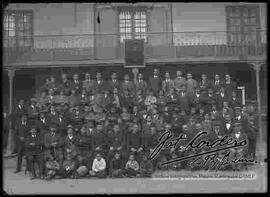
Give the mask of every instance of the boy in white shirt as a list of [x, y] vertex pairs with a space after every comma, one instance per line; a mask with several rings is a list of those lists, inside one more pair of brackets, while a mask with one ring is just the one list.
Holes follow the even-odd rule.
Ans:
[[104, 158], [102, 158], [101, 153], [97, 153], [96, 157], [93, 161], [92, 168], [93, 169], [89, 171], [89, 173], [91, 176], [95, 176], [99, 178], [105, 178], [106, 176], [106, 170], [105, 172], [106, 166], [106, 162]]

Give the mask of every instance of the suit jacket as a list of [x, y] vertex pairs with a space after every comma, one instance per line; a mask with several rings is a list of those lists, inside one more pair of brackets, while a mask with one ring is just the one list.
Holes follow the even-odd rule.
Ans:
[[234, 98], [231, 97], [230, 102], [229, 100], [229, 104], [233, 109], [237, 106], [241, 106], [240, 107], [242, 106], [242, 102], [241, 99], [237, 98], [238, 97]]
[[[38, 134], [37, 133], [36, 137], [31, 136], [31, 135], [26, 139], [25, 144], [26, 150], [26, 154], [27, 156], [38, 155], [43, 154], [44, 143], [42, 135]], [[34, 143], [34, 145], [29, 145], [32, 143]]]
[[64, 141], [60, 134], [56, 133], [54, 134], [56, 135], [52, 135], [51, 131], [50, 133], [46, 133], [44, 137], [44, 144], [47, 149], [49, 148], [53, 148], [52, 147], [51, 143], [53, 143], [57, 142], [56, 148], [59, 149], [57, 148], [62, 148], [64, 144]]
[[218, 109], [220, 109], [221, 111], [223, 104], [224, 101], [230, 102], [228, 101], [230, 100], [227, 94], [225, 93], [223, 98], [221, 95], [221, 94], [216, 95], [217, 105]]
[[27, 112], [30, 119], [33, 120], [37, 118], [38, 116], [39, 110], [37, 106], [31, 107], [33, 106], [29, 106]]
[[134, 95], [134, 91], [135, 87], [133, 83], [134, 82], [129, 81], [128, 83], [122, 82], [120, 86], [121, 86], [121, 93], [123, 94], [124, 91], [128, 91], [129, 93], [129, 95], [133, 96]]
[[84, 80], [82, 83], [82, 87], [86, 89], [86, 91], [92, 94], [94, 89], [94, 81], [92, 80]]
[[201, 90], [205, 90], [206, 92], [211, 86], [211, 81], [207, 79], [206, 82], [203, 83], [202, 80], [199, 82], [199, 86]]
[[52, 113], [48, 113], [47, 116], [48, 120], [50, 124], [54, 123], [57, 124], [58, 122], [58, 115], [59, 117], [58, 113], [55, 112], [54, 116]]
[[187, 82], [185, 78], [183, 77], [179, 78], [181, 79], [175, 78], [173, 81], [173, 87], [178, 91], [180, 91], [182, 85], [186, 85], [186, 81]]
[[117, 132], [117, 133], [113, 131], [111, 133], [110, 131], [107, 135], [107, 143], [108, 147], [112, 147], [117, 148], [121, 146], [122, 146], [123, 149], [123, 147], [126, 142], [125, 138], [124, 140], [124, 136], [122, 132], [122, 131]]
[[70, 89], [72, 90], [76, 89], [77, 90], [81, 90], [81, 88], [82, 84], [79, 80], [75, 82], [73, 79], [71, 82], [70, 80]]
[[58, 88], [59, 91], [64, 91], [65, 95], [68, 96], [70, 95], [71, 89], [70, 85], [71, 85], [70, 81], [68, 80], [65, 82], [62, 81]]
[[115, 82], [115, 83], [111, 80], [109, 80], [108, 83], [108, 89], [112, 94], [115, 87], [116, 89], [117, 87], [118, 92], [120, 89], [120, 83], [117, 79]]
[[212, 88], [214, 94], [216, 94], [216, 92], [219, 92], [221, 87], [224, 86], [224, 81], [220, 80], [218, 81], [212, 80], [211, 84], [211, 88]]
[[44, 124], [43, 122], [40, 118], [36, 121], [36, 125], [40, 132], [43, 133], [49, 132], [50, 120], [49, 122], [48, 118], [45, 118], [44, 120]]
[[230, 84], [228, 84], [224, 83], [225, 91], [226, 95], [227, 94], [230, 98], [232, 94], [232, 91], [235, 91], [237, 88], [237, 84], [233, 81], [231, 81]]
[[96, 80], [93, 82], [94, 86], [94, 90], [93, 94], [100, 94], [104, 93], [105, 90], [107, 90], [106, 85], [107, 85], [105, 81], [103, 80], [102, 79], [100, 83], [99, 84]]
[[143, 81], [138, 81], [138, 79], [135, 83], [136, 94], [139, 90], [141, 90], [142, 94], [143, 95], [145, 96], [147, 92], [147, 85], [146, 81], [142, 80]]
[[198, 84], [196, 80], [194, 79], [189, 79], [191, 80], [187, 80], [186, 83], [187, 92], [190, 93], [195, 93], [195, 90], [198, 86]]
[[234, 131], [233, 126], [233, 122], [229, 123], [226, 123], [224, 120], [222, 123], [222, 126], [224, 130], [224, 134], [230, 136]]
[[24, 137], [25, 139], [29, 136], [30, 126], [29, 122], [27, 121], [26, 120], [26, 125], [23, 125], [22, 122], [22, 121], [16, 125], [15, 128], [15, 135], [17, 138]]
[[165, 80], [162, 81], [162, 90], [164, 91], [165, 95], [170, 93], [170, 88], [171, 90], [174, 86], [174, 81], [170, 79], [168, 82]]
[[158, 94], [162, 87], [162, 79], [159, 77], [155, 78], [152, 76], [150, 76], [149, 81], [149, 88], [156, 94]]

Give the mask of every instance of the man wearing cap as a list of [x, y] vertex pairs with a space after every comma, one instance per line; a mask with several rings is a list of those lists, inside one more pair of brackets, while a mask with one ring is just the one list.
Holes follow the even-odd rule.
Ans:
[[222, 127], [224, 128], [224, 132], [226, 135], [230, 135], [232, 134], [234, 130], [233, 131], [233, 126], [234, 122], [233, 122], [231, 117], [228, 113], [227, 115], [226, 113], [224, 121], [222, 123]]
[[80, 110], [79, 106], [76, 106], [73, 110], [71, 114], [70, 115], [70, 123], [75, 126], [83, 125], [82, 124], [83, 122], [83, 118], [81, 113]]
[[55, 124], [51, 124], [50, 128], [50, 132], [46, 134], [45, 134], [44, 138], [45, 150], [45, 157], [51, 154], [54, 158], [55, 156], [60, 165], [61, 166], [63, 162], [63, 158], [64, 158], [62, 149], [64, 144], [63, 138], [62, 138], [60, 134], [56, 132], [56, 126]]
[[156, 67], [154, 70], [154, 72], [153, 76], [150, 76], [149, 81], [149, 86], [150, 86], [149, 88], [152, 92], [153, 90], [154, 95], [156, 95], [157, 96], [159, 92], [162, 88], [162, 80], [159, 76], [159, 71]]
[[140, 90], [141, 91], [141, 95], [144, 96], [146, 95], [147, 89], [147, 84], [145, 80], [143, 78], [143, 74], [141, 73], [138, 74], [138, 79], [135, 83], [136, 95], [138, 95], [138, 91]]
[[117, 75], [114, 71], [111, 76], [111, 78], [108, 82], [108, 91], [109, 89], [110, 93], [113, 93], [115, 88], [117, 88], [119, 91], [120, 87], [120, 83], [117, 77]]
[[230, 100], [229, 99], [229, 103], [230, 107], [234, 109], [236, 106], [241, 106], [242, 102], [241, 104], [241, 100], [237, 97], [236, 91], [232, 91], [232, 96]]
[[181, 87], [182, 85], [186, 85], [186, 80], [183, 76], [182, 78], [182, 72], [179, 70], [177, 70], [176, 75], [176, 77], [173, 81], [173, 86], [176, 91], [179, 92], [181, 91]]
[[86, 90], [86, 92], [91, 94], [93, 93], [92, 91], [94, 88], [94, 82], [91, 78], [90, 73], [87, 72], [85, 75], [85, 79], [82, 83], [82, 88]]
[[76, 134], [74, 133], [73, 128], [68, 128], [67, 130], [67, 134], [68, 135], [64, 136], [64, 157], [68, 156], [66, 155], [71, 153], [72, 157], [76, 157], [78, 153], [77, 146], [78, 138]]
[[39, 172], [38, 178], [44, 179], [44, 160], [43, 162], [44, 152], [44, 143], [43, 138], [41, 134], [37, 133], [37, 129], [34, 127], [32, 127], [30, 131], [31, 135], [28, 137], [27, 138], [25, 143], [26, 153], [27, 158], [30, 166], [31, 172], [31, 179], [32, 179], [36, 178], [35, 163], [37, 163], [38, 164]]
[[[245, 140], [249, 140], [247, 139], [247, 135], [243, 132], [242, 131], [241, 123], [237, 122], [235, 122], [234, 125], [234, 131], [231, 136], [232, 139], [237, 141], [239, 143]], [[230, 148], [232, 158], [246, 158], [247, 154], [247, 150], [248, 146], [247, 145], [245, 146], [241, 146], [233, 148]], [[243, 163], [232, 163], [232, 166], [233, 170], [241, 170], [243, 166]]]
[[215, 119], [212, 121], [213, 129], [209, 134], [209, 137], [210, 141], [214, 141], [218, 139], [222, 139], [225, 134], [220, 121], [217, 119]]
[[15, 135], [17, 147], [18, 154], [17, 155], [17, 164], [16, 171], [13, 172], [16, 173], [17, 173], [21, 171], [21, 169], [22, 159], [25, 153], [25, 142], [26, 138], [29, 136], [30, 125], [28, 121], [27, 115], [23, 114], [21, 118], [21, 122], [15, 126]]

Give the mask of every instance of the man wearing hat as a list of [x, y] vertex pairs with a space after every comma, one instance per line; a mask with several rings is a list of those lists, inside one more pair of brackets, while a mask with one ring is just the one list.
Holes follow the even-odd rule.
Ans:
[[39, 109], [38, 108], [36, 104], [37, 104], [37, 102], [35, 98], [31, 98], [31, 102], [30, 106], [29, 106], [27, 111], [30, 123], [31, 122], [33, 122], [37, 120], [38, 118]]
[[15, 128], [15, 135], [17, 147], [18, 154], [17, 155], [17, 164], [16, 171], [13, 172], [16, 173], [17, 173], [21, 171], [21, 169], [22, 159], [25, 153], [25, 141], [29, 134], [30, 126], [28, 119], [26, 114], [23, 114], [21, 118], [21, 122], [16, 125]]
[[85, 79], [82, 83], [82, 88], [86, 90], [86, 92], [91, 94], [93, 93], [92, 91], [94, 88], [94, 82], [91, 78], [90, 73], [87, 72], [85, 75]]
[[156, 67], [154, 70], [153, 76], [150, 76], [149, 79], [149, 86], [150, 86], [149, 88], [152, 92], [153, 90], [154, 95], [157, 96], [159, 92], [162, 88], [162, 80], [160, 76], [159, 78], [159, 71]]
[[83, 118], [81, 113], [80, 110], [79, 106], [76, 106], [73, 110], [70, 116], [70, 123], [75, 126], [78, 126], [83, 124]]
[[244, 133], [247, 129], [248, 122], [247, 118], [242, 115], [241, 111], [241, 107], [237, 106], [236, 108], [235, 106], [234, 122], [236, 122], [240, 123], [243, 131]]
[[104, 127], [102, 123], [103, 122], [97, 122], [96, 128], [93, 133], [92, 135], [93, 137], [93, 143], [94, 151], [98, 151], [105, 152], [106, 148], [106, 135]]
[[111, 76], [111, 78], [108, 82], [108, 91], [109, 89], [110, 93], [113, 93], [114, 92], [114, 88], [117, 88], [119, 91], [120, 85], [120, 83], [118, 79], [117, 80], [117, 75], [114, 71]]
[[230, 135], [232, 134], [234, 130], [233, 131], [233, 126], [234, 122], [233, 122], [231, 117], [228, 113], [227, 115], [226, 113], [224, 121], [222, 123], [222, 127], [224, 128], [224, 132], [226, 135]]
[[32, 179], [36, 178], [35, 163], [37, 163], [39, 168], [39, 173], [38, 177], [42, 179], [44, 178], [44, 163], [43, 159], [44, 155], [43, 156], [44, 147], [44, 143], [43, 138], [41, 134], [37, 133], [37, 130], [35, 126], [33, 126], [30, 131], [31, 135], [27, 138], [25, 143], [26, 153], [27, 158], [30, 166], [31, 172], [31, 179]]
[[141, 91], [141, 95], [144, 96], [146, 95], [147, 89], [147, 84], [145, 80], [143, 78], [143, 74], [141, 73], [138, 74], [138, 79], [135, 83], [136, 95], [138, 95], [138, 91], [140, 90]]
[[224, 135], [225, 134], [220, 121], [217, 119], [215, 119], [212, 121], [213, 129], [209, 134], [209, 139], [212, 141], [214, 141], [218, 139], [222, 139]]
[[45, 157], [47, 157], [50, 153], [54, 157], [56, 158], [60, 165], [62, 165], [63, 161], [63, 153], [62, 149], [64, 144], [63, 138], [61, 136], [57, 131], [56, 133], [56, 124], [52, 123], [50, 127], [50, 132], [46, 134], [45, 134], [44, 138], [45, 150]]

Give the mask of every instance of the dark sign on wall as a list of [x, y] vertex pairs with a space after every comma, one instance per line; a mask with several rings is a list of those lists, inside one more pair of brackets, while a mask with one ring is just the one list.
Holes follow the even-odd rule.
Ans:
[[143, 67], [145, 66], [144, 55], [144, 40], [142, 39], [126, 39], [125, 42], [125, 67]]

